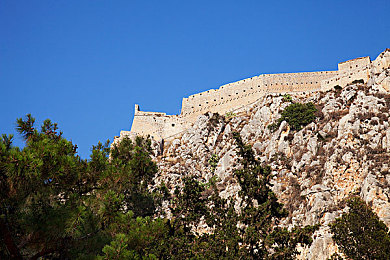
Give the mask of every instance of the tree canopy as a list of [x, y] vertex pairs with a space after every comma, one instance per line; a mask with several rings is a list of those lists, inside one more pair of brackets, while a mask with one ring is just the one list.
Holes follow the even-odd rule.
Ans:
[[315, 106], [311, 101], [307, 103], [293, 103], [287, 106], [281, 113], [281, 117], [274, 123], [268, 126], [272, 130], [276, 130], [280, 126], [283, 121], [286, 121], [290, 126], [292, 130], [301, 130], [305, 126], [312, 122], [316, 119], [316, 114], [317, 110]]
[[371, 209], [359, 197], [355, 197], [348, 200], [347, 204], [349, 208], [349, 212], [344, 214], [341, 218], [336, 219], [334, 223], [330, 225], [333, 235], [333, 239], [344, 254], [351, 259], [390, 259], [390, 241], [389, 230], [387, 227]]
[[[218, 178], [211, 178], [209, 183], [201, 182], [197, 177], [183, 173], [182, 184], [171, 193], [163, 184], [155, 185], [154, 178], [158, 169], [151, 157], [151, 141], [147, 138], [126, 139], [110, 148], [108, 141], [92, 147], [90, 159], [82, 160], [77, 154], [77, 146], [63, 137], [56, 124], [47, 119], [39, 130], [34, 126], [35, 120], [31, 115], [17, 120], [17, 129], [26, 142], [24, 149], [12, 146], [12, 136], [2, 135], [0, 141], [0, 259], [37, 259], [41, 257], [48, 259], [187, 259], [234, 259], [238, 258], [253, 259], [265, 258], [274, 259], [290, 259], [297, 254], [296, 247], [298, 243], [310, 244], [315, 227], [296, 228], [291, 231], [278, 227], [279, 219], [287, 214], [271, 189], [269, 167], [260, 164], [250, 146], [244, 144], [238, 133], [234, 134], [242, 168], [233, 174], [241, 188], [239, 205], [234, 199], [220, 198], [216, 183]], [[169, 207], [171, 218], [163, 217], [165, 213], [161, 206], [164, 201]]]

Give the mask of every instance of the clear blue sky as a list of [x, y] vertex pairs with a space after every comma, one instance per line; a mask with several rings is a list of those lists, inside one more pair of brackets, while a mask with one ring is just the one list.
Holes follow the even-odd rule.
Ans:
[[[39, 124], [47, 117], [58, 123], [65, 136], [79, 146], [79, 153], [84, 159], [89, 156], [91, 146], [101, 140], [113, 139], [120, 131], [130, 129], [135, 103], [139, 103], [142, 110], [166, 112], [170, 114], [179, 114], [182, 97], [255, 75], [270, 73], [327, 70], [335, 70], [338, 62], [362, 56], [374, 58], [390, 45], [390, 0], [350, 1], [228, 1], [168, 1], [141, 1], [25, 0], [0, 0], [0, 133], [15, 133], [15, 119], [29, 113], [36, 117]], [[21, 146], [21, 139], [16, 137], [15, 144]]]

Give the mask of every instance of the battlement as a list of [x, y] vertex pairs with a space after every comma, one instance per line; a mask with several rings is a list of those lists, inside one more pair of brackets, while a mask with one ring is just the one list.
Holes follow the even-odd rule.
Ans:
[[[339, 63], [337, 71], [302, 72], [294, 73], [263, 74], [223, 85], [216, 89], [212, 89], [183, 98], [181, 112], [179, 115], [166, 115], [166, 113], [140, 111], [139, 106], [135, 104], [135, 112], [131, 132], [142, 135], [148, 135], [152, 136], [156, 139], [165, 139], [182, 132], [190, 126], [197, 119], [199, 115], [209, 112], [224, 114], [248, 105], [256, 101], [261, 97], [267, 94], [274, 93], [306, 93], [318, 91], [326, 91], [336, 86], [343, 87], [351, 83], [356, 80], [368, 81], [372, 72], [376, 70], [380, 70], [389, 69], [390, 59], [390, 49], [386, 49], [372, 63], [370, 57], [361, 57]], [[386, 81], [385, 86], [390, 85]]]

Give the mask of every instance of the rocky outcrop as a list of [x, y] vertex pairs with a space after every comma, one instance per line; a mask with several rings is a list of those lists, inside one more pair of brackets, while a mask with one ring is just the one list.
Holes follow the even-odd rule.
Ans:
[[[181, 178], [186, 175], [193, 175], [203, 182], [207, 182], [212, 177], [217, 178], [220, 196], [235, 200], [240, 189], [233, 175], [234, 170], [238, 168], [236, 151], [232, 136], [233, 131], [239, 132], [244, 141], [252, 145], [257, 155], [263, 163], [271, 166], [273, 175], [273, 190], [289, 212], [289, 216], [281, 224], [288, 227], [321, 224], [320, 229], [313, 234], [314, 241], [310, 247], [301, 249], [301, 259], [327, 259], [338, 250], [332, 239], [328, 224], [348, 210], [345, 206], [346, 199], [353, 195], [358, 195], [369, 204], [383, 221], [390, 227], [390, 176], [389, 172], [390, 162], [390, 95], [386, 90], [390, 75], [390, 68], [380, 68], [382, 63], [378, 62], [378, 66], [372, 68], [370, 81], [366, 84], [362, 83], [352, 84], [340, 90], [333, 90], [322, 92], [291, 94], [292, 102], [313, 102], [318, 109], [316, 120], [299, 131], [293, 131], [286, 122], [282, 122], [277, 130], [273, 132], [267, 127], [280, 117], [280, 112], [291, 103], [279, 94], [271, 94], [260, 98], [257, 102], [238, 111], [234, 114], [228, 116], [209, 113], [200, 116], [191, 128], [164, 145], [161, 151], [161, 143], [154, 143], [156, 160], [159, 167], [159, 172], [155, 179], [157, 185], [163, 181], [171, 190], [181, 185]], [[220, 159], [214, 172], [208, 165], [208, 161], [214, 154]]]

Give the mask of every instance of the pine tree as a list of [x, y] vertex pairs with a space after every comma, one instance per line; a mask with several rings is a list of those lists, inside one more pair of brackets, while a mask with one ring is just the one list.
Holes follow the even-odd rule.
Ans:
[[79, 158], [76, 154], [76, 146], [62, 137], [62, 133], [58, 131], [57, 125], [48, 120], [45, 121], [40, 132], [34, 126], [35, 119], [30, 114], [25, 119], [18, 118], [17, 123], [17, 130], [25, 138], [26, 146], [22, 150], [12, 146], [11, 138], [4, 136], [0, 139], [0, 164], [1, 194], [0, 217], [1, 239], [10, 258], [21, 259], [22, 256], [36, 259], [42, 256], [55, 256], [66, 255], [73, 243], [82, 238], [80, 233], [76, 232], [75, 226], [82, 226], [79, 216], [87, 214], [83, 202], [93, 188], [89, 183], [88, 176], [81, 174], [87, 170], [87, 163]]
[[291, 231], [277, 226], [280, 219], [287, 216], [287, 212], [271, 190], [271, 170], [269, 166], [263, 166], [256, 158], [251, 146], [244, 144], [239, 134], [235, 132], [233, 136], [238, 147], [238, 152], [242, 169], [236, 171], [235, 175], [241, 187], [239, 194], [241, 198], [241, 211], [239, 219], [242, 224], [240, 231], [243, 246], [240, 248], [239, 255], [244, 258], [257, 259], [273, 258], [274, 259], [291, 259], [298, 253], [296, 248], [299, 243], [306, 245], [312, 242], [311, 235], [319, 226], [309, 226], [302, 228], [296, 228]]
[[[287, 214], [270, 188], [271, 171], [256, 159], [251, 147], [244, 144], [238, 134], [234, 134], [242, 168], [234, 173], [241, 188], [241, 211], [235, 210], [235, 201], [220, 198], [215, 179], [210, 179], [210, 185], [202, 184], [192, 176], [183, 177], [183, 186], [171, 196], [164, 185], [159, 188], [154, 188], [153, 178], [157, 172], [157, 167], [150, 157], [150, 140], [138, 137], [134, 141], [127, 139], [111, 148], [108, 141], [93, 146], [90, 160], [81, 160], [77, 153], [77, 146], [63, 138], [57, 125], [46, 119], [39, 131], [34, 125], [35, 120], [30, 114], [24, 119], [18, 119], [17, 129], [24, 138], [27, 145], [22, 150], [12, 145], [12, 136], [1, 135], [0, 143], [0, 257], [6, 259], [39, 258], [90, 259], [96, 257], [102, 259], [169, 259], [198, 258], [208, 259], [265, 258], [288, 259], [296, 254], [296, 245], [300, 243], [309, 244], [315, 227], [296, 228], [292, 231], [277, 227], [278, 220]], [[156, 210], [163, 200], [170, 200], [172, 219], [156, 218]], [[203, 219], [210, 229], [198, 233], [194, 230]]]
[[334, 223], [330, 225], [333, 235], [333, 239], [344, 254], [351, 259], [390, 259], [390, 241], [389, 230], [385, 224], [378, 217], [360, 198], [355, 197], [348, 200], [347, 204], [349, 208], [349, 212], [344, 214], [341, 218], [336, 219]]

